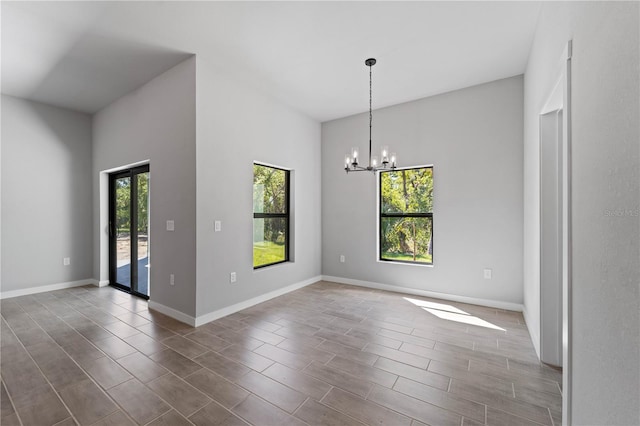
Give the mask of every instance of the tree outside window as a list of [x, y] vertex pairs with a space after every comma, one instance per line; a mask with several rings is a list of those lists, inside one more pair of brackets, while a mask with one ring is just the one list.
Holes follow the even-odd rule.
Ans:
[[253, 164], [254, 173], [253, 184], [253, 263], [254, 269], [288, 261], [289, 257], [289, 172], [290, 171], [260, 164]]
[[380, 213], [379, 218], [380, 240], [379, 260], [424, 264], [433, 264], [433, 166], [380, 172]]

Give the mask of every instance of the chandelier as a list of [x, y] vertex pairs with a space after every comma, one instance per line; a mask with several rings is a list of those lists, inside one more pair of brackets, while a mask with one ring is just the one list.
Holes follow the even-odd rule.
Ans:
[[365, 61], [365, 65], [369, 67], [369, 75], [370, 79], [369, 90], [369, 153], [368, 164], [366, 167], [359, 164], [359, 151], [357, 147], [353, 147], [351, 153], [345, 156], [345, 172], [369, 171], [374, 172], [381, 170], [390, 169], [392, 170], [396, 168], [396, 157], [395, 153], [389, 153], [388, 146], [381, 146], [380, 159], [376, 156], [372, 156], [372, 71], [371, 67], [376, 64], [376, 58], [370, 58]]

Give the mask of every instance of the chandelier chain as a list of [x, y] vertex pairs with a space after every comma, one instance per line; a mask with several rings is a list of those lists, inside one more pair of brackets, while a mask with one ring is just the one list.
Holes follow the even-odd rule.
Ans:
[[370, 73], [370, 82], [369, 93], [370, 97], [369, 108], [369, 159], [369, 164], [371, 164], [372, 140], [372, 65], [369, 65]]

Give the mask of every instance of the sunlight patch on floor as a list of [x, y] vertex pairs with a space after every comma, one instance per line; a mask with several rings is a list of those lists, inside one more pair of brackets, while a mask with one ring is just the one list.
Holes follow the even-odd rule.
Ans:
[[468, 324], [502, 331], [505, 331], [505, 329], [475, 316], [471, 315], [464, 311], [451, 305], [427, 301], [404, 297], [404, 299], [437, 317], [445, 320]]

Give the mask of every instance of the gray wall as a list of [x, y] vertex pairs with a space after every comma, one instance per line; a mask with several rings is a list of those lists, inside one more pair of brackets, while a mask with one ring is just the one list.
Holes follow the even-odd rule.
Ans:
[[[398, 154], [400, 166], [434, 165], [434, 266], [430, 267], [376, 262], [376, 177], [369, 173], [345, 173], [343, 169], [344, 156], [352, 146], [359, 146], [363, 156], [368, 148], [368, 113], [322, 123], [322, 150], [323, 274], [338, 277], [399, 286], [420, 290], [513, 303], [522, 303], [522, 245], [523, 77], [518, 76], [375, 111], [373, 125], [373, 150], [378, 151], [380, 145], [387, 145]], [[493, 280], [483, 279], [483, 268], [493, 268]], [[340, 254], [346, 255], [346, 263], [339, 263]]]
[[[40, 286], [91, 279], [92, 238], [91, 229], [91, 119], [89, 115], [2, 95], [2, 193], [2, 292], [22, 290]], [[70, 266], [63, 266], [63, 257], [70, 257]]]
[[[108, 229], [100, 221], [107, 208], [104, 202], [104, 188], [100, 184], [100, 172], [149, 159], [150, 167], [150, 300], [189, 315], [195, 315], [196, 280], [196, 224], [195, 119], [195, 57], [192, 57], [157, 77], [135, 91], [121, 98], [95, 115], [93, 122], [93, 201], [95, 245], [94, 274], [102, 280], [107, 280], [105, 243]], [[166, 231], [166, 220], [175, 220], [175, 232]], [[169, 286], [169, 274], [175, 274], [175, 286]]]
[[525, 296], [528, 326], [533, 330], [539, 327], [539, 153], [538, 115], [555, 81], [562, 52], [568, 40], [573, 38], [572, 81], [572, 154], [573, 288], [572, 292], [573, 354], [571, 359], [573, 383], [571, 398], [573, 424], [640, 424], [640, 299], [638, 278], [640, 274], [640, 221], [638, 213], [640, 206], [639, 88], [640, 70], [639, 49], [639, 4], [635, 2], [606, 2], [572, 3], [546, 3], [542, 10], [526, 73], [525, 84]]
[[[197, 314], [202, 316], [227, 306], [320, 276], [321, 271], [320, 124], [269, 97], [252, 87], [250, 82], [239, 81], [202, 57], [198, 57], [197, 62], [197, 257]], [[292, 253], [294, 261], [253, 271], [252, 264], [252, 242], [253, 228], [252, 185], [254, 160], [293, 169], [292, 203], [293, 211]], [[222, 232], [214, 232], [214, 220], [222, 221]], [[230, 272], [237, 272], [237, 282], [232, 285], [229, 281]]]

